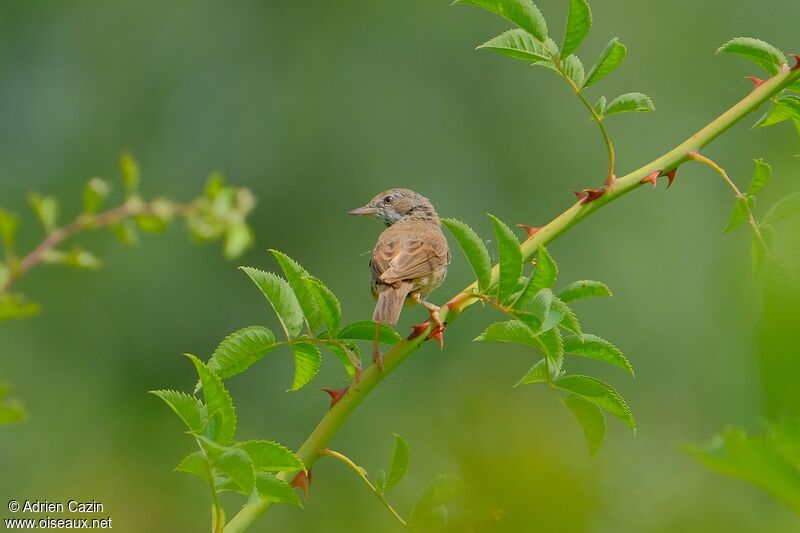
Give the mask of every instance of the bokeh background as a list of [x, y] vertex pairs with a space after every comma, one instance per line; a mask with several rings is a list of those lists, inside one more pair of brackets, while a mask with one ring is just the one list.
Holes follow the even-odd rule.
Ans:
[[[14, 381], [32, 416], [22, 425], [0, 428], [0, 500], [83, 498], [103, 502], [119, 531], [206, 531], [209, 519], [207, 487], [172, 468], [193, 446], [170, 411], [146, 390], [191, 387], [196, 378], [182, 351], [206, 358], [224, 335], [249, 324], [276, 324], [264, 300], [236, 265], [276, 269], [265, 249], [274, 246], [299, 260], [340, 294], [346, 322], [371, 314], [366, 255], [381, 227], [346, 217], [345, 213], [391, 185], [415, 188], [431, 198], [441, 214], [459, 218], [489, 237], [487, 210], [508, 221], [539, 225], [572, 203], [571, 190], [599, 183], [606, 163], [599, 136], [576, 100], [556, 76], [500, 56], [473, 51], [476, 45], [506, 29], [504, 21], [472, 7], [451, 7], [448, 1], [365, 2], [51, 1], [10, 1], [0, 10], [0, 206], [25, 214], [21, 240], [26, 249], [42, 238], [24, 200], [29, 190], [58, 195], [66, 212], [78, 211], [83, 182], [94, 175], [118, 180], [118, 154], [129, 148], [141, 162], [144, 193], [188, 200], [200, 190], [208, 172], [217, 168], [257, 193], [256, 247], [237, 263], [224, 262], [217, 246], [194, 246], [179, 226], [129, 249], [100, 233], [80, 241], [107, 261], [99, 274], [41, 267], [18, 286], [45, 307], [35, 320], [0, 323], [0, 376]], [[641, 428], [636, 436], [612, 419], [604, 448], [590, 460], [578, 425], [544, 387], [510, 388], [534, 360], [523, 348], [470, 342], [495, 316], [476, 308], [448, 332], [445, 352], [427, 344], [359, 409], [333, 444], [372, 471], [388, 463], [393, 431], [406, 437], [412, 448], [411, 470], [393, 498], [405, 512], [435, 473], [459, 474], [470, 483], [469, 507], [487, 517], [478, 531], [651, 532], [787, 532], [800, 530], [800, 518], [757, 489], [706, 470], [677, 449], [680, 442], [704, 440], [731, 422], [758, 432], [763, 420], [800, 411], [796, 334], [800, 305], [796, 281], [771, 277], [761, 284], [750, 276], [748, 231], [721, 235], [734, 200], [720, 179], [700, 165], [685, 167], [670, 191], [643, 189], [604, 209], [552, 245], [562, 283], [583, 278], [604, 280], [615, 290], [615, 298], [577, 304], [585, 330], [602, 335], [624, 349], [638, 371], [635, 381], [616, 369], [570, 358], [567, 368], [590, 371], [617, 386], [631, 405]], [[622, 69], [589, 91], [592, 96], [638, 90], [654, 96], [656, 113], [611, 119], [622, 174], [675, 145], [747, 92], [755, 66], [714, 52], [723, 41], [738, 35], [759, 36], [786, 50], [797, 51], [798, 2], [644, 1], [607, 0], [594, 3], [595, 28], [579, 54], [590, 65], [609, 38], [618, 35], [630, 50]], [[346, 383], [341, 367], [329, 356], [314, 383], [299, 392], [286, 393], [292, 370], [289, 354], [278, 352], [228, 384], [239, 409], [239, 438], [270, 438], [296, 448], [326, 409], [328, 399], [316, 388]], [[305, 510], [276, 507], [255, 531], [398, 531], [388, 514], [341, 464], [319, 462]], [[762, 207], [798, 188], [800, 140], [789, 125], [751, 131], [752, 117], [706, 151], [745, 185], [755, 156], [772, 162], [775, 178], [762, 195]], [[433, 300], [444, 301], [469, 281], [469, 267], [457, 251], [449, 279]], [[562, 32], [567, 1], [539, 0], [555, 36]], [[800, 231], [787, 221], [779, 231], [785, 254], [798, 249]], [[425, 315], [414, 308], [404, 313], [402, 328]]]

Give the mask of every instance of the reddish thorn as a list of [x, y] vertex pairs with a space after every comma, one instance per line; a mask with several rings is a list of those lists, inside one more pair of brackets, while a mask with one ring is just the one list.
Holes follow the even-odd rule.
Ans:
[[331, 397], [331, 402], [330, 406], [332, 407], [345, 395], [349, 388], [349, 386], [339, 389], [325, 388], [321, 388], [321, 390], [327, 393]]
[[652, 172], [640, 180], [640, 184], [651, 183], [656, 188], [657, 179], [661, 174], [661, 169]]
[[435, 339], [440, 343], [440, 349], [443, 349], [443, 336], [444, 328], [440, 326], [435, 326], [426, 338], [426, 340]]
[[758, 87], [763, 84], [766, 80], [751, 76], [747, 76], [744, 78], [748, 79], [752, 81], [754, 85], [754, 89]]
[[790, 69], [795, 70], [800, 69], [800, 55], [798, 54], [791, 53], [787, 55], [795, 59], [795, 65]]
[[412, 326], [413, 329], [411, 334], [407, 338], [407, 340], [412, 340], [416, 338], [426, 331], [430, 325], [430, 321], [423, 322], [425, 323], [417, 324]]
[[672, 184], [676, 176], [677, 171], [677, 167], [673, 169], [666, 173], [666, 175], [668, 179], [668, 183], [667, 188], [669, 188]]
[[308, 495], [311, 482], [311, 469], [309, 468], [307, 472], [301, 471], [295, 476], [291, 483], [291, 486], [302, 490], [307, 499]]
[[579, 203], [584, 205], [589, 203], [595, 200], [600, 197], [606, 192], [606, 188], [601, 188], [597, 189], [584, 189], [579, 193], [575, 193], [579, 200]]
[[536, 234], [541, 228], [542, 227], [535, 227], [522, 224], [516, 224], [516, 227], [518, 227], [526, 231], [528, 235], [528, 239], [529, 238]]
[[588, 194], [585, 189], [581, 191], [573, 191], [573, 193], [576, 197], [579, 202], [582, 202], [588, 195]]

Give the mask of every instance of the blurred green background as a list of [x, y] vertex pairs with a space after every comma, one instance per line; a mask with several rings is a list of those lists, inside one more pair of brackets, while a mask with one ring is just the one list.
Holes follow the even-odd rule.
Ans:
[[[209, 170], [221, 169], [233, 183], [251, 187], [260, 199], [252, 218], [258, 245], [238, 263], [225, 263], [217, 246], [193, 246], [180, 228], [144, 239], [138, 250], [125, 248], [107, 235], [89, 235], [81, 241], [107, 261], [99, 274], [41, 267], [16, 287], [44, 304], [43, 314], [32, 320], [0, 323], [0, 376], [14, 381], [32, 416], [22, 425], [0, 428], [0, 500], [85, 498], [102, 501], [120, 531], [206, 531], [209, 493], [201, 482], [170, 470], [194, 446], [173, 414], [147, 389], [192, 387], [194, 372], [182, 351], [206, 358], [224, 335], [249, 324], [276, 325], [265, 301], [235, 265], [275, 268], [265, 248], [283, 249], [328, 283], [342, 299], [345, 322], [371, 315], [366, 255], [381, 227], [344, 214], [389, 186], [410, 187], [430, 197], [442, 215], [460, 218], [488, 237], [487, 210], [512, 223], [539, 225], [572, 203], [571, 190], [599, 184], [607, 163], [596, 128], [557, 76], [473, 48], [508, 27], [501, 20], [472, 7], [451, 7], [448, 1], [366, 2], [10, 1], [0, 9], [0, 206], [26, 213], [26, 194], [33, 190], [62, 197], [66, 210], [79, 210], [82, 183], [94, 175], [117, 179], [118, 153], [129, 148], [141, 163], [144, 194], [189, 199], [199, 191]], [[608, 440], [591, 461], [578, 425], [544, 387], [510, 388], [533, 361], [524, 349], [470, 342], [494, 316], [476, 308], [448, 332], [444, 353], [429, 343], [381, 387], [346, 425], [333, 446], [373, 471], [386, 465], [395, 431], [412, 445], [412, 468], [393, 499], [405, 511], [433, 474], [456, 473], [470, 482], [469, 506], [484, 519], [477, 531], [654, 532], [787, 532], [800, 530], [800, 518], [755, 488], [709, 471], [676, 449], [678, 442], [704, 440], [730, 422], [757, 431], [765, 418], [800, 412], [796, 332], [800, 301], [796, 280], [769, 278], [764, 289], [750, 277], [748, 231], [721, 235], [734, 200], [719, 178], [699, 165], [685, 167], [670, 191], [642, 189], [593, 216], [552, 246], [562, 283], [583, 278], [604, 280], [616, 291], [614, 299], [577, 304], [585, 330], [605, 336], [624, 350], [638, 372], [635, 381], [616, 369], [568, 359], [568, 370], [585, 368], [615, 384], [628, 400], [641, 427], [637, 435], [611, 420]], [[755, 3], [594, 1], [595, 28], [579, 54], [590, 65], [609, 38], [617, 35], [630, 49], [621, 71], [588, 91], [593, 96], [639, 90], [654, 96], [657, 112], [609, 120], [619, 155], [618, 174], [631, 170], [681, 141], [751, 89], [743, 76], [759, 72], [741, 59], [713, 55], [719, 44], [739, 34], [761, 37], [788, 51], [798, 51], [796, 0]], [[311, 386], [290, 394], [291, 362], [287, 353], [276, 353], [229, 383], [239, 414], [239, 438], [270, 438], [296, 448], [328, 406], [318, 386], [344, 386], [344, 372], [331, 356]], [[317, 465], [306, 509], [275, 508], [255, 531], [396, 531], [388, 512], [341, 465], [324, 460]], [[749, 132], [752, 117], [707, 149], [744, 186], [756, 156], [773, 163], [775, 179], [762, 194], [764, 206], [798, 187], [800, 140], [788, 125]], [[443, 302], [467, 283], [471, 272], [457, 251], [449, 278], [433, 299]], [[561, 35], [567, 1], [539, 0], [555, 37]], [[780, 250], [797, 253], [800, 231], [784, 222]], [[26, 250], [42, 237], [27, 212], [20, 241]], [[400, 330], [425, 315], [417, 308], [405, 311]]]

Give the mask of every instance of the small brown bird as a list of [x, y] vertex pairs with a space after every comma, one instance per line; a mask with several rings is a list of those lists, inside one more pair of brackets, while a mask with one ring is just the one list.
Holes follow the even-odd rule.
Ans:
[[[382, 222], [388, 227], [381, 234], [373, 250], [370, 265], [372, 277], [372, 293], [378, 299], [372, 319], [379, 323], [396, 324], [403, 306], [421, 304], [427, 308], [435, 325], [432, 335], [440, 340], [444, 326], [439, 317], [439, 308], [424, 299], [444, 281], [451, 256], [447, 241], [442, 231], [438, 215], [428, 199], [410, 189], [390, 189], [376, 196], [365, 206], [352, 210], [347, 214], [369, 216]], [[379, 331], [376, 326], [376, 342], [372, 360], [382, 368], [382, 357], [378, 349], [377, 335]]]

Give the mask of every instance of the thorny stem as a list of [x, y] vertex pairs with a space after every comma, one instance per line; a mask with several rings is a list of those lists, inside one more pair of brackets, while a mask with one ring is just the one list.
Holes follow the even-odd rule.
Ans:
[[[800, 69], [784, 71], [763, 83], [737, 103], [678, 146], [656, 159], [618, 179], [615, 187], [592, 202], [584, 204], [577, 202], [538, 231], [521, 245], [524, 260], [529, 261], [534, 255], [539, 245], [549, 243], [598, 209], [641, 186], [641, 180], [656, 170], [673, 170], [688, 159], [691, 152], [696, 152], [710, 143], [773, 96], [800, 78]], [[393, 346], [384, 357], [384, 372], [379, 371], [374, 364], [364, 371], [360, 381], [352, 385], [348, 390], [326, 413], [296, 453], [306, 467], [310, 467], [319, 456], [320, 450], [326, 448], [353, 411], [383, 379], [420, 347], [431, 327], [412, 340], [403, 340]], [[241, 533], [270, 508], [273, 503], [262, 500], [253, 500], [245, 504], [226, 526], [225, 533]], [[451, 323], [468, 307], [480, 300], [476, 295], [477, 283], [473, 283], [458, 294], [440, 309], [441, 320]], [[496, 283], [499, 278], [499, 268], [496, 264], [492, 271], [492, 284]], [[291, 479], [291, 474], [281, 473], [278, 477], [286, 481]]]
[[407, 526], [407, 523], [386, 499], [382, 493], [370, 482], [365, 473], [364, 469], [360, 467], [345, 455], [330, 449], [322, 449], [317, 452], [322, 456], [328, 456], [337, 459], [346, 465], [355, 472], [358, 477], [366, 484], [369, 489], [382, 503], [391, 513], [403, 526]]

